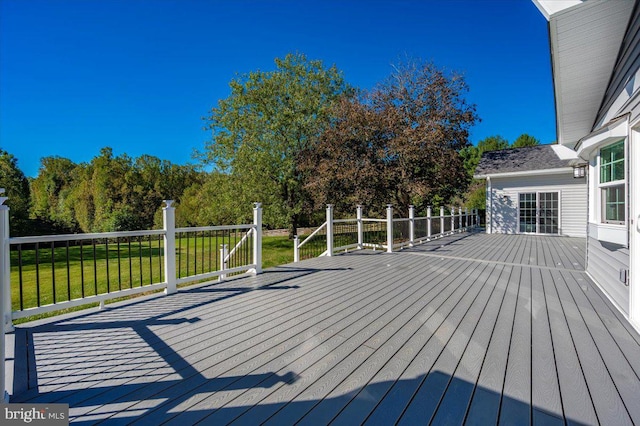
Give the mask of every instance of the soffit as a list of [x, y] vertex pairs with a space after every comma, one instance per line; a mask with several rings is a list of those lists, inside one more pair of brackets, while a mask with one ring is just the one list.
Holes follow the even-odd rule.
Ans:
[[584, 2], [551, 15], [549, 24], [556, 107], [558, 143], [573, 148], [578, 140], [591, 132], [613, 70], [634, 4], [633, 0], [604, 1], [595, 0]]

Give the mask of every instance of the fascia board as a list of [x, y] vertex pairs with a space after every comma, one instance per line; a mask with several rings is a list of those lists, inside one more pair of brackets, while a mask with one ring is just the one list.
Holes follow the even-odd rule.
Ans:
[[533, 170], [517, 172], [513, 172], [495, 173], [486, 174], [474, 175], [474, 179], [497, 178], [519, 177], [524, 176], [554, 175], [560, 174], [573, 173], [573, 167], [565, 167], [563, 168], [547, 169], [537, 170]]

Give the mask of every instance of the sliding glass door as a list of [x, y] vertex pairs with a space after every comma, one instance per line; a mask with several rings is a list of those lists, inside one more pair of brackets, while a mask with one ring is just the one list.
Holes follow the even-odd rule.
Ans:
[[529, 193], [519, 193], [519, 233], [525, 233], [552, 234], [558, 234], [559, 230], [559, 192], [533, 192]]

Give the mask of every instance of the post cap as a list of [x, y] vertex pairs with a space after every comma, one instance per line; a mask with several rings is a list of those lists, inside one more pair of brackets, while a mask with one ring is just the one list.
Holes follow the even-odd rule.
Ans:
[[253, 205], [254, 203], [254, 208], [256, 208], [256, 209], [261, 207], [261, 202], [254, 202]]
[[162, 201], [166, 204], [165, 208], [170, 208], [174, 202], [174, 200], [164, 200]]
[[393, 206], [392, 204], [387, 204], [387, 208], [389, 209], [394, 207]]

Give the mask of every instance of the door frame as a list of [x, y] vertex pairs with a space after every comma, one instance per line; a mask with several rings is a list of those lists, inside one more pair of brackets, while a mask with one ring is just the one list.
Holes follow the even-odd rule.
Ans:
[[631, 136], [629, 139], [629, 148], [628, 177], [629, 175], [627, 199], [629, 200], [629, 206], [628, 211], [630, 215], [628, 222], [630, 254], [629, 263], [629, 315], [630, 321], [635, 328], [640, 332], [640, 125], [636, 124], [631, 130]]
[[[561, 208], [561, 202], [562, 190], [531, 190], [529, 191], [522, 191], [517, 192], [516, 209], [516, 226], [517, 234], [532, 235], [539, 235], [550, 236], [561, 235], [561, 219], [562, 215]], [[543, 233], [539, 232], [540, 228], [540, 194], [544, 193], [556, 193], [558, 196], [558, 213], [557, 217], [558, 227], [557, 225], [558, 233]], [[520, 232], [520, 194], [536, 194], [536, 232]]]

